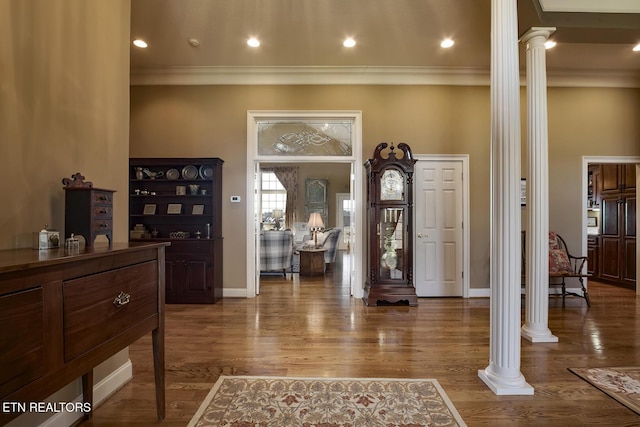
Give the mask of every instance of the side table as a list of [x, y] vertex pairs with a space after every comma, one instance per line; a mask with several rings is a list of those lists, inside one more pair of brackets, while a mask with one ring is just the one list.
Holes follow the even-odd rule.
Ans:
[[325, 271], [325, 266], [324, 253], [328, 250], [321, 248], [319, 249], [299, 249], [300, 257], [300, 275], [303, 276], [324, 275]]

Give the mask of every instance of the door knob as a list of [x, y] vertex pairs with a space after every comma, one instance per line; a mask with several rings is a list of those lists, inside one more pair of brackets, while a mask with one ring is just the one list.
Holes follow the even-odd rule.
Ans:
[[418, 237], [421, 238], [426, 237], [424, 238], [428, 238], [430, 236], [426, 235], [421, 234], [423, 233], [418, 233]]

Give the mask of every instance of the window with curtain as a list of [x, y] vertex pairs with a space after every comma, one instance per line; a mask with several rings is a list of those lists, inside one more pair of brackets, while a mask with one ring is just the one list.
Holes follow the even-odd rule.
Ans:
[[273, 171], [264, 171], [260, 173], [261, 181], [261, 213], [262, 223], [275, 226], [284, 222], [284, 218], [286, 214], [287, 191], [278, 179]]

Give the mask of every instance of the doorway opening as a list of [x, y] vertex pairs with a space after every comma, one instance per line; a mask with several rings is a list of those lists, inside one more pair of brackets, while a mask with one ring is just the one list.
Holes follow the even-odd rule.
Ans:
[[[299, 166], [316, 163], [329, 164], [336, 163], [349, 165], [349, 193], [354, 205], [350, 222], [354, 231], [351, 239], [350, 258], [349, 262], [350, 292], [354, 298], [361, 298], [363, 290], [362, 243], [362, 233], [363, 213], [356, 206], [362, 206], [363, 196], [362, 130], [361, 111], [247, 111], [247, 176], [255, 177], [247, 182], [247, 229], [255, 231], [247, 233], [247, 283], [246, 296], [250, 298], [258, 295], [260, 290], [259, 248], [260, 224], [259, 202], [261, 195], [258, 177], [262, 168], [266, 165], [281, 164], [295, 164]], [[340, 127], [348, 128], [348, 140], [337, 138], [331, 138], [332, 126], [336, 126], [340, 132]], [[265, 134], [276, 142], [262, 145], [260, 138], [261, 134]], [[300, 218], [298, 222], [303, 222], [308, 218]], [[293, 130], [287, 131], [290, 126]]]
[[626, 157], [610, 156], [600, 157], [584, 156], [583, 160], [582, 177], [583, 186], [582, 245], [582, 252], [588, 255], [587, 268], [594, 280], [617, 283], [633, 289], [640, 295], [640, 290], [636, 284], [638, 275], [638, 262], [640, 258], [636, 243], [636, 232], [639, 220], [636, 214], [636, 203], [640, 178], [640, 157]]

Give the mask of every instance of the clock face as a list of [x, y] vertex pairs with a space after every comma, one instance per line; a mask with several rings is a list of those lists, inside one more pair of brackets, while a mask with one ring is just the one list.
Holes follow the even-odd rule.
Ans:
[[402, 200], [403, 196], [404, 182], [403, 178], [399, 171], [391, 169], [384, 172], [381, 178], [380, 184], [381, 192], [380, 196], [381, 200]]

